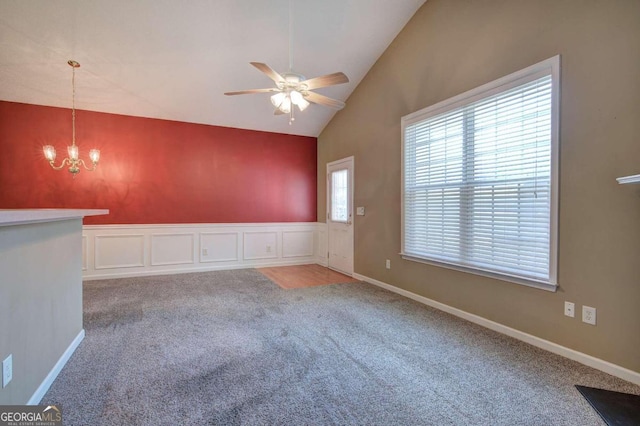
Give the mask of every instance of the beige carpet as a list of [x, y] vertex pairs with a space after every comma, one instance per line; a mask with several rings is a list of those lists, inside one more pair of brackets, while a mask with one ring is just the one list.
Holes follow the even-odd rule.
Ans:
[[640, 394], [640, 388], [608, 375], [451, 316], [379, 288], [363, 283], [329, 285], [284, 291], [254, 269], [86, 282], [84, 286], [84, 322], [86, 337], [40, 403], [63, 405], [64, 425], [529, 425], [602, 425], [600, 418], [575, 388], [575, 384]]

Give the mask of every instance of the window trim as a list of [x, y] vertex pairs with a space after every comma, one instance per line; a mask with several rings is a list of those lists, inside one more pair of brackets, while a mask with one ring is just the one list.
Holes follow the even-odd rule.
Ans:
[[[401, 255], [403, 259], [442, 267], [488, 277], [555, 292], [558, 286], [557, 280], [558, 264], [558, 224], [559, 202], [559, 147], [560, 95], [560, 54], [518, 71], [402, 117], [401, 122]], [[549, 282], [545, 281], [519, 277], [507, 274], [470, 267], [418, 257], [404, 253], [405, 239], [405, 130], [408, 125], [448, 112], [479, 100], [502, 92], [526, 83], [545, 75], [551, 75], [552, 82], [551, 95], [551, 142], [550, 175], [551, 179], [550, 190], [550, 230], [549, 253]]]

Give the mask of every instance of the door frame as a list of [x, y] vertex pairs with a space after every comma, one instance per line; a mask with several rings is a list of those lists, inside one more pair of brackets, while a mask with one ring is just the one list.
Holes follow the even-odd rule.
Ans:
[[330, 256], [329, 256], [331, 233], [329, 230], [330, 223], [331, 189], [330, 173], [329, 171], [330, 167], [337, 166], [344, 162], [349, 166], [350, 172], [349, 179], [349, 198], [348, 202], [351, 225], [351, 274], [347, 274], [343, 271], [337, 271], [343, 274], [353, 276], [355, 259], [355, 235], [354, 194], [355, 156], [350, 156], [341, 159], [326, 163], [326, 212], [325, 219], [327, 227], [327, 266], [331, 269], [329, 265]]

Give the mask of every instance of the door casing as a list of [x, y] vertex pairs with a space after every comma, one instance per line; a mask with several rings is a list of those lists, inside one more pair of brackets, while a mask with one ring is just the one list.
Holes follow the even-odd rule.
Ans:
[[[328, 267], [344, 274], [352, 276], [354, 271], [354, 205], [353, 201], [354, 197], [354, 157], [352, 156], [346, 158], [327, 163], [327, 188], [326, 192], [327, 200], [327, 231]], [[332, 206], [331, 199], [332, 184], [331, 179], [331, 172], [344, 169], [348, 169], [348, 218], [347, 223], [339, 222], [333, 222], [331, 219], [331, 210]], [[337, 253], [335, 249], [337, 244], [342, 253]]]

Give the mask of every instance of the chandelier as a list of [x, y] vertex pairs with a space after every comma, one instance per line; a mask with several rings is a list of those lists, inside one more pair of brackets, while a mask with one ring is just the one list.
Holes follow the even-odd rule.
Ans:
[[81, 171], [80, 166], [82, 166], [88, 171], [95, 171], [100, 157], [100, 151], [97, 149], [91, 149], [89, 152], [89, 157], [92, 164], [91, 168], [87, 167], [84, 161], [79, 158], [79, 150], [75, 140], [75, 69], [80, 67], [79, 63], [73, 60], [67, 62], [72, 68], [72, 145], [67, 147], [68, 157], [63, 159], [59, 166], [55, 166], [56, 152], [55, 148], [51, 145], [43, 146], [44, 155], [53, 169], [59, 170], [68, 165], [68, 170], [74, 177]]

